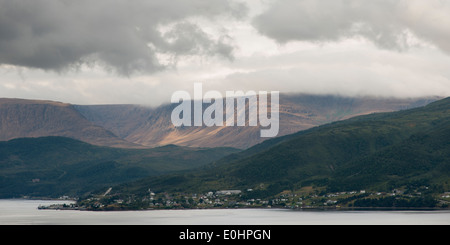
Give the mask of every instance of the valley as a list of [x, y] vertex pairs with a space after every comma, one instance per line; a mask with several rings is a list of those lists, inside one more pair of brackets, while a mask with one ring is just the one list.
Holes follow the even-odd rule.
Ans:
[[[155, 108], [133, 105], [71, 105], [58, 102], [0, 99], [0, 135], [4, 141], [0, 143], [0, 198], [20, 197], [41, 198], [66, 196], [79, 199], [84, 209], [110, 210], [160, 208], [275, 207], [311, 208], [324, 207], [358, 207], [399, 205], [413, 206], [447, 207], [449, 201], [444, 198], [449, 191], [448, 147], [450, 104], [448, 99], [440, 100], [436, 98], [407, 99], [355, 98], [305, 95], [286, 95], [281, 97], [280, 110], [280, 137], [263, 141], [259, 136], [259, 127], [187, 127], [175, 128], [168, 119], [175, 105], [165, 105]], [[217, 196], [222, 190], [238, 190], [239, 194]], [[401, 193], [396, 196], [392, 198], [392, 193]]]

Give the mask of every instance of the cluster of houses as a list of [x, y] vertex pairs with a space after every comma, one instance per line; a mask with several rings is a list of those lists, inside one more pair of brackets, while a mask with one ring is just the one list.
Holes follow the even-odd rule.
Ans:
[[[249, 193], [254, 190], [248, 188], [246, 191], [238, 190], [223, 190], [198, 194], [192, 194], [174, 193], [176, 194], [160, 193], [156, 194], [148, 188], [148, 195], [142, 199], [138, 200], [149, 208], [159, 209], [172, 208], [226, 208], [245, 207], [268, 208], [274, 207], [303, 208], [328, 207], [338, 207], [343, 200], [349, 202], [356, 199], [368, 197], [401, 196], [420, 196], [423, 194], [418, 190], [406, 192], [405, 190], [395, 189], [389, 192], [367, 192], [365, 190], [319, 194], [318, 192], [304, 192], [306, 193], [287, 191], [270, 199], [257, 199], [247, 197]], [[129, 197], [124, 199], [114, 199], [114, 204], [122, 206], [132, 204], [137, 202], [133, 198]], [[450, 198], [450, 192], [447, 192], [440, 196], [444, 199]], [[99, 198], [94, 198], [98, 206], [103, 206]], [[111, 191], [109, 188], [103, 196], [107, 198]], [[426, 190], [426, 186], [422, 189]]]

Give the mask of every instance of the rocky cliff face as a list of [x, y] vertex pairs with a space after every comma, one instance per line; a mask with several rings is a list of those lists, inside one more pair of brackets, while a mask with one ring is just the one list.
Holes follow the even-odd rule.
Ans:
[[111, 132], [89, 121], [75, 109], [72, 105], [58, 102], [12, 99], [0, 99], [0, 140], [5, 141], [17, 138], [31, 138], [47, 136], [60, 136], [73, 138], [79, 140], [96, 145], [131, 148], [140, 147], [135, 144], [126, 141], [118, 137]]

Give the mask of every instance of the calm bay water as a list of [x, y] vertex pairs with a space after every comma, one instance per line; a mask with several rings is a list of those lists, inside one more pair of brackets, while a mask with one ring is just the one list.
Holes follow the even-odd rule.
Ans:
[[12, 200], [0, 200], [0, 225], [450, 225], [450, 211], [300, 211], [272, 209], [250, 209], [232, 210], [228, 209], [218, 210], [160, 210], [148, 211], [106, 212], [68, 211], [46, 210], [38, 210], [38, 205], [48, 205], [58, 203], [69, 203], [62, 201]]

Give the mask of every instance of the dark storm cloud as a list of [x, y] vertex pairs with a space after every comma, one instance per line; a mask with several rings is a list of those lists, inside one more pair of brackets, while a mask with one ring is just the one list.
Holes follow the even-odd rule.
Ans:
[[450, 2], [439, 0], [379, 0], [375, 1], [359, 0], [275, 0], [268, 10], [254, 19], [253, 24], [261, 34], [265, 35], [281, 43], [296, 41], [328, 42], [355, 37], [363, 37], [373, 42], [380, 47], [390, 49], [405, 50], [411, 45], [411, 35], [433, 44], [450, 54], [450, 33], [448, 29], [450, 22]]
[[[0, 64], [5, 64], [59, 71], [85, 63], [99, 63], [122, 74], [127, 75], [137, 71], [152, 72], [164, 69], [165, 65], [158, 60], [156, 53], [165, 54], [176, 57], [182, 55], [219, 55], [231, 59], [233, 48], [226, 36], [216, 37], [207, 34], [201, 27], [186, 19], [199, 16], [210, 19], [220, 16], [243, 17], [246, 12], [245, 6], [235, 3], [230, 0], [169, 0], [136, 0], [132, 1], [122, 0], [79, 0], [75, 1], [63, 0], [0, 0]], [[172, 26], [172, 29], [162, 32], [160, 26]]]

